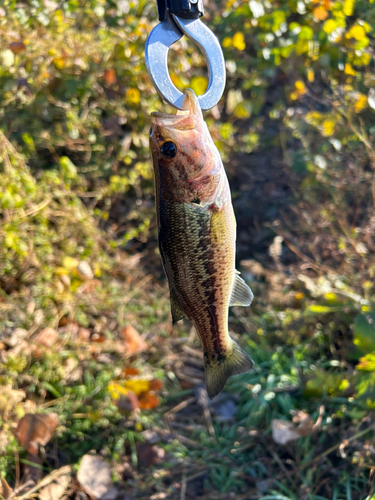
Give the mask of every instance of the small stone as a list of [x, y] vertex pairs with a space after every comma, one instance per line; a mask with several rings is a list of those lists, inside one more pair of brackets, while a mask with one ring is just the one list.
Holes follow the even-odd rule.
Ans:
[[34, 300], [30, 300], [27, 304], [26, 306], [26, 310], [29, 315], [32, 315], [34, 313], [36, 304]]
[[23, 340], [27, 337], [28, 333], [29, 332], [25, 329], [21, 328], [16, 328], [11, 334], [10, 338], [6, 340], [7, 345], [11, 347], [15, 347], [19, 342]]
[[69, 276], [65, 274], [63, 274], [59, 276], [60, 280], [65, 287], [68, 288], [70, 287], [71, 281]]
[[34, 316], [34, 324], [38, 326], [43, 322], [44, 318], [44, 314], [42, 310], [40, 309], [39, 309], [35, 311]]
[[83, 280], [88, 280], [93, 279], [94, 275], [92, 270], [88, 262], [86, 261], [80, 261], [76, 269], [78, 276]]

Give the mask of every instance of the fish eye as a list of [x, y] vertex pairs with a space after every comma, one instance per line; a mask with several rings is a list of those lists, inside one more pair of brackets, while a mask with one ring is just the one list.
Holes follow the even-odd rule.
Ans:
[[171, 159], [172, 158], [174, 158], [177, 154], [177, 147], [175, 143], [171, 141], [165, 141], [161, 147], [161, 152], [163, 155], [164, 156]]

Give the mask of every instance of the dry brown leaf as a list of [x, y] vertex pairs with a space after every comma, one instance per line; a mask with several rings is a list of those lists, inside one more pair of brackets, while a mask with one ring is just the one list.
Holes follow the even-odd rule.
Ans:
[[158, 379], [152, 379], [149, 384], [149, 390], [152, 391], [158, 391], [162, 389], [163, 385], [163, 383]]
[[146, 392], [139, 397], [139, 408], [149, 410], [159, 406], [160, 403], [158, 397], [152, 392]]
[[297, 410], [294, 414], [293, 419], [293, 423], [298, 424], [297, 429], [297, 430], [300, 436], [305, 436], [309, 435], [313, 432], [315, 424], [309, 414], [299, 410]]
[[137, 452], [139, 464], [144, 467], [149, 467], [158, 463], [162, 462], [165, 457], [165, 450], [158, 446], [152, 446], [148, 443], [137, 443]]
[[284, 445], [289, 442], [296, 440], [301, 437], [309, 435], [313, 432], [314, 428], [314, 423], [309, 414], [299, 411], [298, 411], [293, 419], [294, 423], [292, 422], [279, 419], [273, 419], [271, 423], [272, 430], [272, 434], [273, 438], [276, 443]]
[[122, 370], [122, 374], [125, 378], [128, 377], [139, 375], [139, 371], [137, 368], [133, 367], [127, 367]]
[[104, 461], [100, 456], [87, 454], [83, 456], [78, 472], [77, 478], [82, 487], [88, 495], [98, 500], [111, 500], [116, 498], [117, 494], [117, 490], [113, 484], [112, 481], [110, 465]]
[[298, 439], [300, 436], [296, 430], [295, 426], [292, 422], [279, 419], [273, 419], [271, 423], [273, 440], [278, 444], [284, 445], [291, 441]]
[[59, 476], [52, 482], [40, 490], [39, 495], [39, 500], [60, 500], [63, 496], [68, 488], [71, 482], [71, 470]]
[[51, 438], [59, 422], [57, 414], [53, 413], [49, 413], [47, 414], [27, 414], [19, 421], [15, 435], [21, 445], [27, 449], [32, 454], [37, 454], [39, 445], [46, 445]]
[[13, 42], [9, 44], [9, 48], [14, 54], [18, 54], [25, 51], [26, 49], [26, 45], [22, 42]]
[[115, 83], [116, 81], [116, 76], [115, 71], [112, 67], [111, 69], [106, 69], [103, 76], [107, 85], [111, 85]]
[[123, 336], [126, 343], [127, 350], [127, 354], [135, 354], [143, 351], [147, 349], [147, 345], [133, 326], [129, 325], [123, 329]]
[[39, 346], [43, 346], [47, 348], [51, 348], [52, 347], [56, 344], [59, 339], [59, 334], [54, 328], [48, 327], [42, 330], [34, 337], [33, 342]]
[[81, 327], [80, 327], [77, 334], [77, 340], [81, 342], [88, 342], [90, 338], [91, 332], [87, 328]]
[[10, 487], [5, 479], [1, 475], [0, 477], [0, 498], [6, 500], [9, 498], [13, 491]]

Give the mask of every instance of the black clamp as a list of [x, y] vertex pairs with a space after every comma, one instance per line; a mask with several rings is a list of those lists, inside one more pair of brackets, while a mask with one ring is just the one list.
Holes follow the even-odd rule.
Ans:
[[169, 13], [184, 19], [197, 19], [204, 15], [203, 0], [157, 0], [158, 9], [159, 15], [159, 20], [164, 21], [168, 12]]

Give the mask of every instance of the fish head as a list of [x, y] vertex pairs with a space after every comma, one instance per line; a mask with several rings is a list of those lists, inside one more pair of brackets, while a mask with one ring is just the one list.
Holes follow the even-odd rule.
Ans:
[[179, 111], [174, 115], [156, 112], [151, 114], [150, 147], [152, 152], [155, 172], [172, 188], [181, 189], [181, 183], [186, 186], [193, 185], [203, 179], [207, 182], [209, 177], [217, 174], [222, 165], [219, 153], [213, 142], [202, 114], [198, 100], [194, 92], [188, 88], [185, 92], [184, 105], [184, 111]]

